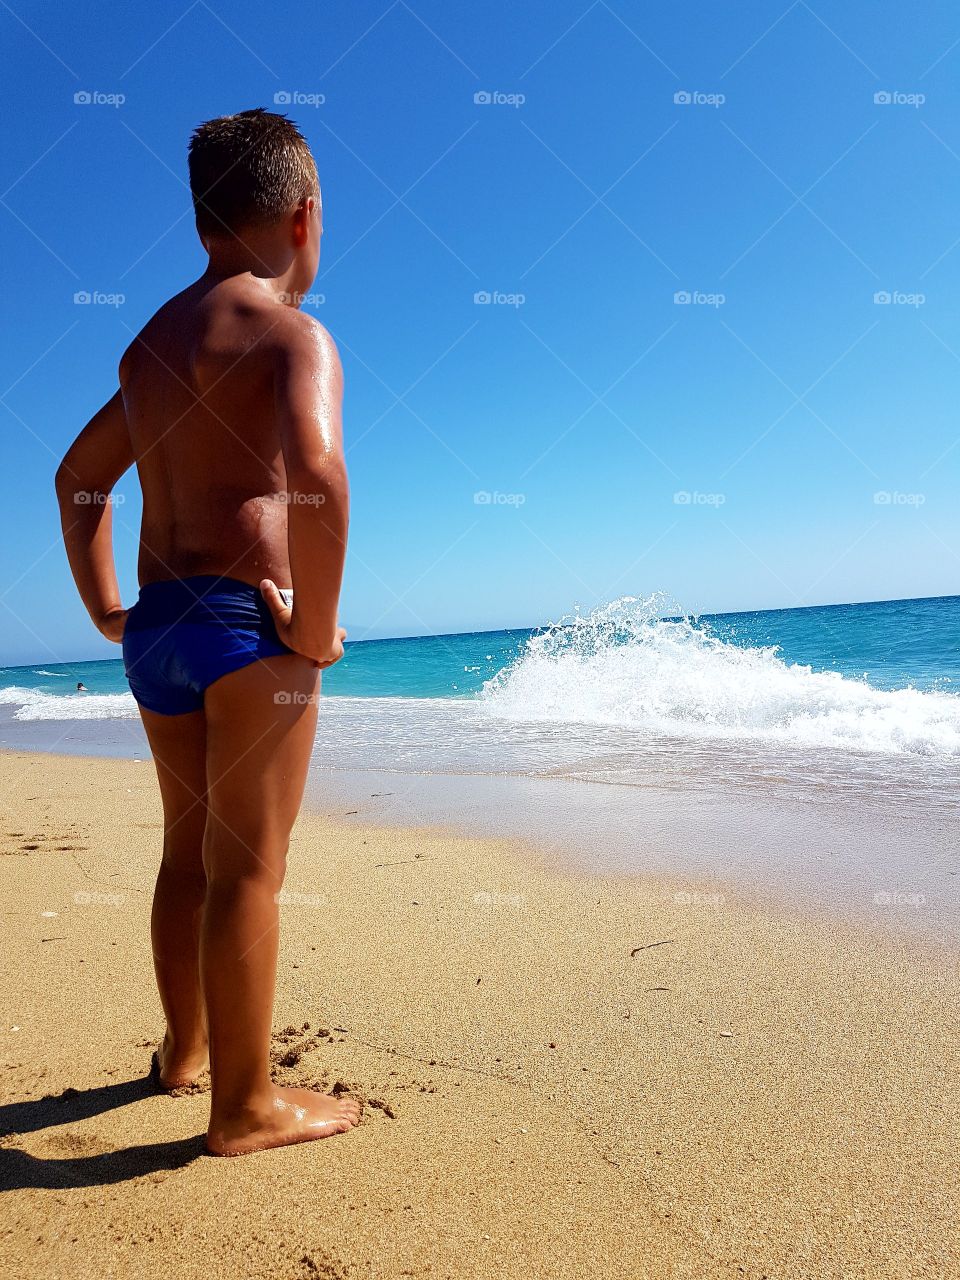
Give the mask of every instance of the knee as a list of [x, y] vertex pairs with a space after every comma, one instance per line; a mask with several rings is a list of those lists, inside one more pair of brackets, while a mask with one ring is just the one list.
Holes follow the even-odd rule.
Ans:
[[163, 863], [170, 868], [186, 874], [202, 868], [202, 852], [206, 826], [206, 807], [197, 805], [177, 818], [165, 822], [163, 842]]
[[207, 887], [207, 880], [202, 861], [198, 855], [192, 859], [181, 858], [174, 855], [168, 857], [165, 852], [158, 873], [158, 883], [169, 889], [175, 889], [178, 895], [184, 898], [203, 898]]
[[264, 815], [264, 820], [228, 823], [213, 817], [206, 825], [202, 848], [202, 860], [208, 882], [226, 883], [243, 881], [273, 884], [278, 888], [282, 883], [286, 868], [286, 859], [289, 843], [289, 831], [279, 829]]
[[204, 845], [203, 858], [204, 873], [209, 886], [223, 889], [248, 887], [266, 889], [276, 892], [282, 885], [286, 869], [286, 848], [278, 848], [265, 844], [256, 844], [225, 849], [211, 841]]

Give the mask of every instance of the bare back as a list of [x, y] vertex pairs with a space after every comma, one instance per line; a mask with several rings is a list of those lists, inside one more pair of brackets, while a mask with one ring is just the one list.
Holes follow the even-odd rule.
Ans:
[[291, 581], [287, 536], [287, 482], [274, 401], [274, 356], [277, 340], [294, 320], [306, 320], [264, 293], [255, 282], [230, 279], [216, 283], [201, 280], [171, 300], [151, 319], [126, 352], [121, 363], [121, 384], [126, 420], [144, 498], [138, 575], [141, 583], [200, 574], [227, 575], [256, 585], [265, 577], [287, 586]]

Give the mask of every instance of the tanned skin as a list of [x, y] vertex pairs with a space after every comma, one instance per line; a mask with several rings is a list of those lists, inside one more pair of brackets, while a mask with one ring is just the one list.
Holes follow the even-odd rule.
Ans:
[[[204, 710], [172, 717], [140, 709], [156, 765], [164, 809], [164, 847], [153, 906], [152, 936], [157, 982], [168, 1025], [156, 1064], [161, 1088], [190, 1084], [210, 1066], [212, 1087], [207, 1147], [214, 1154], [235, 1155], [342, 1133], [360, 1122], [357, 1101], [271, 1083], [269, 1053], [278, 939], [278, 905], [290, 833], [301, 799], [314, 738], [320, 671], [342, 657], [345, 632], [336, 623], [348, 524], [348, 489], [341, 429], [342, 371], [334, 342], [324, 328], [297, 308], [317, 273], [322, 227], [320, 202], [308, 196], [279, 221], [204, 238], [210, 266], [199, 280], [163, 306], [126, 350], [119, 367], [120, 388], [77, 437], [58, 470], [56, 483], [67, 553], [78, 589], [95, 625], [107, 638], [120, 643], [126, 619], [113, 560], [110, 493], [121, 476], [135, 464], [144, 497], [139, 562], [140, 584], [206, 574], [228, 576], [260, 587], [283, 641], [295, 652], [261, 660], [216, 681], [206, 690]], [[285, 607], [277, 587], [294, 588], [293, 608]]]

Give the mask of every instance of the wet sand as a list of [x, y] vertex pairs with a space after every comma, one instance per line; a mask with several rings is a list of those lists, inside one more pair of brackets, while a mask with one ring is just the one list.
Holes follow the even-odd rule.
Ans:
[[294, 833], [284, 902], [274, 1058], [280, 1080], [350, 1089], [366, 1101], [362, 1126], [347, 1136], [231, 1161], [203, 1154], [206, 1096], [156, 1097], [146, 1077], [162, 1024], [150, 966], [148, 915], [161, 831], [153, 766], [142, 762], [0, 754], [3, 1015], [0, 1024], [0, 1269], [19, 1277], [331, 1277], [778, 1277], [948, 1277], [960, 1274], [960, 1242], [952, 1204], [959, 1177], [957, 954], [932, 941], [773, 906], [721, 885], [561, 870], [531, 845], [364, 824], [364, 813], [304, 817]]

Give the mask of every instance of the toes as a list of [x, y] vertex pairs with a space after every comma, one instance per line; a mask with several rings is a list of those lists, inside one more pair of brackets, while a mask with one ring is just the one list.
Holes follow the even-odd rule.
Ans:
[[338, 1119], [346, 1128], [354, 1127], [358, 1124], [361, 1113], [361, 1109], [356, 1103], [351, 1104], [344, 1104], [339, 1110]]

